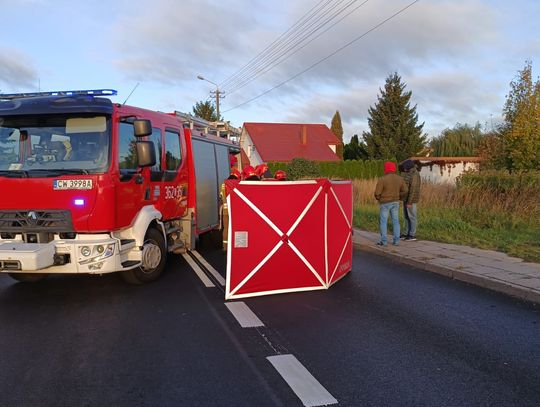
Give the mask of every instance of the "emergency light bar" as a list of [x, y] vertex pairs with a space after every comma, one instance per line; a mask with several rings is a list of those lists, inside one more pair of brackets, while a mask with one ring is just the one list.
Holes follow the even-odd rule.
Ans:
[[0, 99], [11, 99], [24, 98], [46, 96], [82, 96], [80, 95], [89, 96], [112, 96], [117, 95], [117, 91], [112, 89], [98, 89], [94, 90], [76, 90], [58, 91], [42, 92], [24, 93], [4, 94], [0, 94]]

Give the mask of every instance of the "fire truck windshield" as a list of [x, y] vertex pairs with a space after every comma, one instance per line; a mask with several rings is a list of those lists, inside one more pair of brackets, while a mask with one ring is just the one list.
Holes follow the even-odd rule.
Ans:
[[2, 176], [21, 174], [36, 174], [30, 176], [47, 176], [49, 171], [54, 176], [64, 173], [100, 173], [106, 171], [109, 165], [110, 149], [110, 119], [105, 116], [86, 116], [82, 115], [74, 116], [31, 116], [0, 117], [0, 171]]

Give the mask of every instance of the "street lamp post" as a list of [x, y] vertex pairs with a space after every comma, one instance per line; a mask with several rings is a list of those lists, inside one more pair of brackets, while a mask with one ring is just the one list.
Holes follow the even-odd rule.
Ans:
[[218, 84], [212, 81], [207, 79], [201, 75], [199, 75], [196, 77], [200, 80], [206, 81], [216, 86], [216, 91], [210, 93], [215, 93], [216, 103], [216, 108], [218, 120], [219, 121], [221, 120], [220, 113], [220, 97], [222, 93], [219, 89], [219, 88]]

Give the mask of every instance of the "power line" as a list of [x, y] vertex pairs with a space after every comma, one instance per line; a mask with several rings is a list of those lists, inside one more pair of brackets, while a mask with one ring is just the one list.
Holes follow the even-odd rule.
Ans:
[[[276, 55], [282, 53], [282, 49], [289, 50], [291, 47], [291, 42], [293, 48], [299, 42], [301, 42], [305, 32], [311, 29], [315, 25], [319, 24], [320, 28], [320, 21], [325, 18], [328, 14], [333, 13], [336, 8], [339, 7], [344, 0], [338, 0], [334, 4], [330, 5], [328, 9], [325, 9], [328, 3], [325, 3], [321, 9], [317, 10], [317, 12], [308, 19], [295, 28], [291, 33], [281, 40], [257, 61], [252, 64], [243, 75], [238, 75], [233, 82], [237, 81], [241, 81], [253, 73], [256, 73], [268, 63], [272, 63], [274, 60]], [[358, 0], [353, 0], [354, 2]]]
[[[291, 35], [291, 31], [294, 32], [306, 22], [304, 20], [308, 21], [313, 15], [313, 10], [317, 9], [324, 2], [323, 8], [333, 0], [322, 0], [311, 9], [294, 24], [258, 54], [253, 58], [236, 73], [232, 75], [223, 81], [219, 86], [225, 87], [234, 78], [243, 73], [261, 57], [265, 52], [273, 50], [283, 39]], [[319, 10], [315, 11], [315, 14], [321, 11]]]
[[282, 43], [266, 55], [262, 57], [241, 75], [239, 75], [227, 85], [230, 89], [228, 91], [229, 93], [239, 89], [263, 74], [269, 71], [294, 54], [303, 48], [302, 43], [308, 40], [312, 36], [358, 1], [359, 0], [351, 0], [343, 6], [340, 5], [345, 0], [340, 0], [325, 10], [321, 9], [322, 15], [316, 17], [315, 20], [306, 25], [307, 21], [302, 24], [303, 28], [297, 32], [293, 32], [285, 39], [280, 42]]
[[290, 78], [282, 82], [262, 93], [244, 102], [223, 112], [225, 113], [238, 108], [247, 104], [263, 96], [293, 80], [310, 70], [321, 63], [327, 60], [341, 51], [367, 35], [378, 28], [405, 11], [421, 0], [415, 0], [409, 4], [390, 16], [367, 31], [362, 34], [344, 45], [325, 57], [314, 63], [305, 69], [296, 74]]
[[[242, 88], [260, 76], [268, 72], [272, 69], [284, 62], [291, 57], [303, 49], [321, 36], [343, 20], [351, 14], [367, 3], [370, 0], [364, 0], [362, 3], [346, 14], [323, 31], [313, 38], [298, 48], [288, 55], [285, 53], [280, 56], [286, 55], [280, 59], [274, 59], [275, 63], [264, 70], [259, 72], [254, 76], [248, 79], [243, 83], [239, 84], [236, 88], [228, 91], [229, 94], [234, 93], [238, 90]], [[323, 26], [330, 21], [330, 20], [324, 23]]]
[[262, 59], [255, 65], [251, 69], [248, 73], [237, 79], [238, 84], [234, 84], [230, 92], [236, 90], [252, 80], [256, 77], [270, 70], [274, 66], [277, 61], [300, 45], [307, 39], [326, 25], [333, 19], [358, 0], [353, 0], [335, 12], [336, 8], [340, 7], [343, 0], [338, 1], [330, 9], [325, 11], [324, 15], [319, 17], [293, 36], [285, 41], [280, 47], [269, 54]]

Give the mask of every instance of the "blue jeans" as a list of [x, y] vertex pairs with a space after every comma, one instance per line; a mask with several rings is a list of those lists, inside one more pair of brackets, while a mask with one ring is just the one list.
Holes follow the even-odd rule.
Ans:
[[407, 232], [406, 235], [411, 237], [415, 237], [416, 233], [417, 225], [417, 212], [416, 203], [413, 203], [409, 209], [404, 203], [404, 213], [406, 229]]
[[389, 212], [392, 220], [393, 238], [393, 243], [396, 244], [400, 241], [400, 226], [398, 214], [399, 210], [399, 202], [392, 202], [380, 204], [380, 228], [381, 240], [380, 240], [383, 244], [387, 244], [387, 228], [388, 218]]

